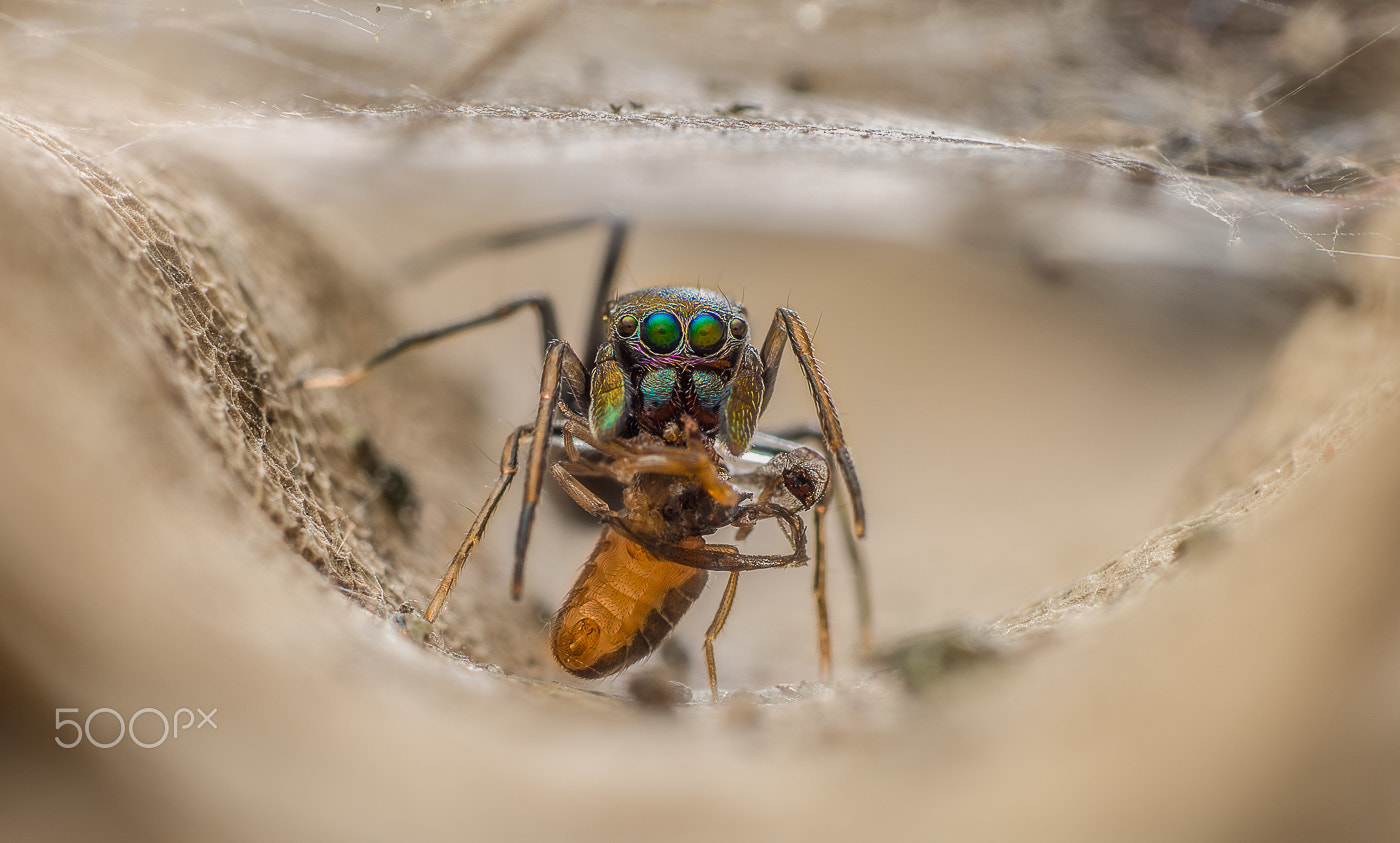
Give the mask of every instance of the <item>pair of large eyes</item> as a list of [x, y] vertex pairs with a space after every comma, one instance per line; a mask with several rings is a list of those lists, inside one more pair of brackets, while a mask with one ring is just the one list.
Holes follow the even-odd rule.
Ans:
[[727, 324], [721, 316], [706, 312], [694, 316], [683, 330], [681, 320], [672, 313], [663, 310], [648, 314], [639, 324], [637, 319], [631, 315], [621, 316], [616, 325], [617, 334], [623, 338], [630, 338], [640, 330], [640, 340], [646, 348], [655, 353], [669, 353], [679, 346], [684, 332], [691, 350], [697, 355], [704, 356], [715, 353], [725, 344], [727, 337], [731, 334], [738, 339], [743, 339], [747, 333], [747, 324], [743, 319], [736, 317], [729, 320]]

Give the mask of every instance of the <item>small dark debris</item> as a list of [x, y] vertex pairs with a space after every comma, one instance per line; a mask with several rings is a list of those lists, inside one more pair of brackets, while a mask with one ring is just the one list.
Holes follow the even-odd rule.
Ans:
[[1203, 128], [1179, 130], [1166, 137], [1158, 146], [1158, 151], [1166, 160], [1186, 171], [1215, 177], [1255, 182], [1263, 186], [1282, 186], [1307, 164], [1306, 158], [1297, 152], [1292, 144], [1259, 119], [1238, 119]]
[[1357, 300], [1356, 290], [1350, 285], [1334, 279], [1323, 280], [1319, 287], [1323, 296], [1332, 301], [1340, 308], [1348, 310], [1356, 306]]
[[1138, 161], [1128, 161], [1123, 164], [1125, 173], [1131, 183], [1144, 187], [1152, 187], [1161, 179], [1161, 172], [1159, 168], [1147, 162]]
[[644, 668], [634, 671], [629, 678], [627, 686], [628, 692], [636, 703], [644, 709], [665, 710], [689, 703], [693, 697], [693, 691], [682, 681], [689, 672], [691, 660], [686, 648], [673, 638], [667, 638], [657, 650], [656, 658]]
[[400, 467], [385, 461], [368, 436], [362, 436], [355, 442], [354, 455], [356, 463], [372, 480], [379, 498], [389, 509], [402, 529], [408, 530], [417, 525], [420, 508], [420, 504], [407, 473]]
[[811, 75], [806, 71], [798, 69], [790, 72], [784, 80], [787, 88], [794, 93], [803, 94], [812, 93], [815, 88], [815, 84]]
[[667, 677], [665, 671], [642, 670], [633, 674], [629, 679], [627, 685], [628, 692], [634, 701], [644, 710], [667, 711], [690, 702], [693, 696], [692, 690], [683, 683]]
[[391, 621], [398, 630], [407, 637], [419, 644], [424, 644], [432, 634], [433, 626], [421, 614], [411, 610], [402, 610], [391, 616]]
[[1188, 556], [1200, 556], [1204, 552], [1222, 543], [1225, 539], [1225, 535], [1218, 526], [1206, 526], [1193, 532], [1179, 541], [1174, 549], [1173, 562], [1179, 562]]
[[669, 637], [662, 642], [657, 652], [657, 658], [676, 678], [683, 678], [688, 674], [691, 663], [691, 657], [685, 646], [673, 637]]
[[553, 622], [554, 612], [554, 607], [535, 596], [527, 600], [527, 609], [531, 618], [532, 617], [539, 626], [546, 626]]
[[954, 672], [999, 658], [1004, 650], [979, 630], [967, 626], [959, 625], [939, 629], [908, 638], [877, 655], [878, 661], [898, 674], [909, 691], [916, 694], [927, 691]]
[[736, 102], [724, 109], [716, 109], [715, 113], [722, 116], [741, 116], [748, 112], [762, 110], [762, 106], [754, 104], [740, 103]]

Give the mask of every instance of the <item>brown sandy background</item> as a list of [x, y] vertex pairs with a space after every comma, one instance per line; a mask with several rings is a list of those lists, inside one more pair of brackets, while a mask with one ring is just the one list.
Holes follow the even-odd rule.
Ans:
[[[2, 2], [0, 378], [0, 671], [0, 817], [10, 838], [456, 835], [470, 839], [930, 839], [1385, 839], [1400, 827], [1400, 640], [1396, 627], [1400, 420], [1391, 406], [1400, 359], [1395, 188], [1400, 20], [1384, 2], [1269, 8], [1228, 3], [868, 3], [309, 3], [101, 4]], [[595, 535], [561, 500], [541, 512], [523, 604], [506, 599], [514, 495], [459, 585], [430, 649], [405, 638], [387, 618], [407, 600], [423, 604], [494, 475], [501, 439], [532, 412], [539, 367], [536, 326], [521, 317], [404, 360], [351, 391], [304, 394], [289, 387], [300, 370], [362, 359], [391, 336], [485, 308], [528, 289], [549, 291], [577, 342], [603, 241], [596, 231], [462, 261], [428, 278], [404, 277], [403, 262], [447, 238], [609, 209], [634, 220], [622, 285], [701, 284], [742, 296], [758, 324], [785, 304], [811, 325], [866, 489], [877, 646], [917, 655], [894, 668], [858, 657], [849, 569], [838, 552], [832, 567], [837, 686], [818, 687], [809, 578], [802, 570], [747, 575], [717, 653], [725, 702], [646, 712], [631, 702], [628, 679], [572, 682], [548, 661], [541, 629]], [[140, 710], [217, 709], [217, 724], [153, 747], [56, 747], [56, 708]], [[411, 479], [421, 511], [405, 525], [355, 448], [364, 439]], [[694, 688], [704, 688], [699, 642], [719, 593], [713, 589], [676, 633]], [[765, 421], [778, 427], [811, 418], [805, 389], [790, 364]], [[948, 627], [971, 629], [993, 654], [944, 675], [927, 668], [956, 655]], [[93, 721], [99, 742], [116, 736], [106, 714]]]

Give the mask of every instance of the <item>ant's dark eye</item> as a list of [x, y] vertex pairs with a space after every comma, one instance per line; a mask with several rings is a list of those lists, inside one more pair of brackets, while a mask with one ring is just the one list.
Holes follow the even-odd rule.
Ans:
[[711, 313], [703, 313], [696, 316], [691, 320], [688, 331], [688, 335], [691, 348], [698, 355], [705, 356], [717, 351], [724, 344], [726, 337], [726, 326], [720, 318]]
[[748, 329], [747, 323], [742, 319], [736, 317], [730, 320], [729, 327], [730, 333], [737, 339], [743, 340], [747, 335]]
[[646, 317], [641, 324], [641, 339], [648, 349], [657, 353], [666, 353], [672, 351], [679, 345], [681, 338], [681, 326], [677, 317], [667, 311], [657, 311]]
[[636, 332], [638, 324], [634, 316], [627, 315], [620, 318], [616, 324], [616, 332], [619, 337], [626, 338], [630, 337]]

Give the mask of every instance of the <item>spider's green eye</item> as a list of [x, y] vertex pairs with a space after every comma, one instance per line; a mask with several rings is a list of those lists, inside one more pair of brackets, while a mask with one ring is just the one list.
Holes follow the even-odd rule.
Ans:
[[679, 345], [681, 338], [681, 325], [676, 316], [666, 311], [657, 311], [646, 317], [641, 324], [641, 339], [648, 349], [657, 353], [666, 353], [672, 351]]
[[698, 355], [705, 356], [713, 353], [723, 346], [726, 338], [726, 327], [724, 322], [714, 314], [708, 313], [703, 313], [696, 316], [691, 320], [688, 331], [690, 347]]
[[638, 324], [636, 318], [630, 315], [622, 316], [617, 322], [615, 329], [618, 336], [624, 338], [628, 338], [635, 334]]

